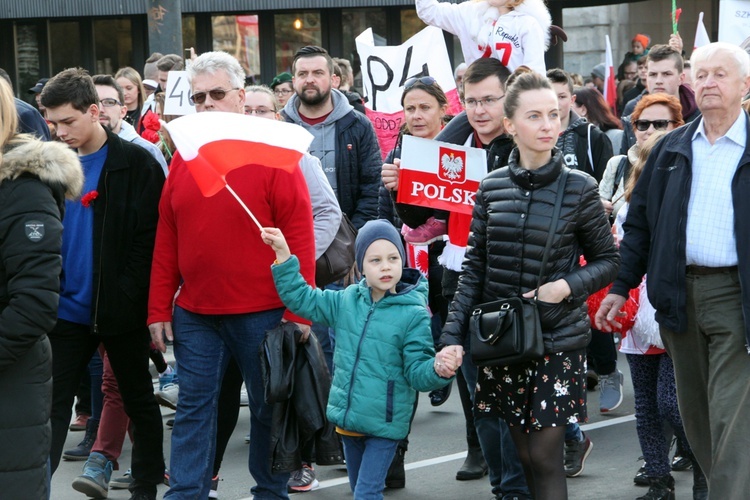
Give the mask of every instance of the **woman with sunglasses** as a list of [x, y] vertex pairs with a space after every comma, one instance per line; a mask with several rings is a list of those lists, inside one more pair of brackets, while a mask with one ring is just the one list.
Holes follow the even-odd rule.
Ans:
[[[561, 151], [555, 147], [561, 127], [560, 112], [557, 97], [548, 78], [521, 68], [509, 78], [504, 103], [504, 128], [516, 144], [505, 167], [492, 171], [480, 182], [472, 217], [468, 249], [458, 285], [441, 338], [447, 349], [461, 350], [474, 309], [479, 304], [512, 297], [537, 298], [545, 352], [541, 358], [503, 366], [488, 366], [479, 369], [474, 405], [478, 415], [505, 419], [516, 446], [532, 496], [538, 500], [565, 500], [567, 496], [563, 451], [566, 423], [586, 422], [586, 348], [591, 336], [584, 303], [589, 294], [605, 286], [616, 276], [619, 258], [607, 220], [601, 208], [595, 179], [585, 173], [566, 168]], [[558, 199], [561, 203], [560, 219], [552, 226], [552, 213]], [[552, 237], [548, 262], [542, 267], [548, 234]], [[588, 261], [584, 268], [577, 264], [580, 254]]]
[[679, 99], [669, 94], [659, 93], [645, 96], [638, 104], [631, 115], [631, 121], [637, 142], [628, 151], [628, 155], [617, 155], [610, 159], [607, 165], [599, 187], [606, 213], [614, 217], [625, 202], [623, 196], [629, 173], [638, 156], [638, 151], [649, 137], [656, 131], [670, 131], [684, 124], [682, 116], [682, 109]]

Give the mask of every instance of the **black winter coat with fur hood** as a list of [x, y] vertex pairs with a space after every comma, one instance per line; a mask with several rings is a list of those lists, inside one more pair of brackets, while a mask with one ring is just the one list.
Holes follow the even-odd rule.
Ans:
[[[563, 167], [562, 154], [556, 149], [550, 162], [534, 171], [525, 170], [518, 165], [518, 149], [513, 149], [508, 166], [489, 173], [480, 184], [474, 209], [469, 246], [458, 285], [440, 341], [446, 345], [463, 344], [468, 331], [469, 320], [475, 305], [504, 298], [517, 297], [536, 288], [544, 250], [556, 199], [558, 179]], [[548, 263], [543, 275], [542, 284], [563, 278], [571, 288], [571, 296], [556, 305], [538, 301], [546, 354], [585, 348], [591, 338], [586, 306], [587, 297], [612, 282], [616, 275], [620, 261], [607, 218], [601, 204], [595, 179], [581, 171], [570, 170], [564, 190], [560, 217], [554, 232]], [[588, 265], [581, 267], [578, 260], [582, 254]]]
[[83, 176], [77, 156], [63, 144], [20, 139], [5, 150], [0, 158], [0, 444], [0, 495], [4, 498], [47, 498], [46, 465], [51, 443], [50, 417], [52, 393], [52, 362], [50, 345], [46, 335], [56, 323], [61, 265], [62, 219], [65, 197], [78, 197], [83, 183]]

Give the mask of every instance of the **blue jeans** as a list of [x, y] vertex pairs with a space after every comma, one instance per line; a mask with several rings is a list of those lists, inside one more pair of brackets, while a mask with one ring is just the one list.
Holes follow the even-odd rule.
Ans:
[[257, 485], [250, 490], [256, 500], [288, 499], [287, 489], [288, 473], [272, 474], [270, 459], [270, 442], [272, 407], [264, 402], [264, 388], [260, 369], [259, 348], [266, 332], [279, 324], [284, 310], [280, 309], [239, 315], [208, 315], [194, 314], [175, 305], [173, 316], [174, 338], [174, 353], [180, 369], [180, 392], [171, 442], [170, 489], [164, 498], [196, 499], [208, 497], [215, 455], [217, 408], [222, 379], [231, 354], [238, 363], [247, 387], [251, 414], [251, 428], [248, 467]]
[[[475, 418], [475, 426], [484, 457], [489, 469], [489, 476], [493, 494], [502, 496], [513, 493], [531, 496], [525, 478], [522, 465], [507, 425], [503, 419], [491, 417]], [[477, 379], [477, 367], [473, 364], [468, 346], [465, 347], [466, 354], [461, 368], [473, 400]]]
[[371, 436], [354, 437], [348, 436], [342, 436], [344, 450], [350, 486], [356, 500], [382, 500], [386, 476], [396, 451], [399, 441]]

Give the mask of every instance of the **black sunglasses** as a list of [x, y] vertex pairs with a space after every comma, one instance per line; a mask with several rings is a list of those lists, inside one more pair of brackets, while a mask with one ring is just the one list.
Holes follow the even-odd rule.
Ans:
[[436, 81], [436, 79], [430, 76], [424, 76], [422, 77], [414, 77], [406, 81], [404, 85], [405, 90], [409, 89], [415, 85], [418, 82], [426, 86], [432, 86]]
[[240, 88], [233, 88], [228, 90], [220, 89], [213, 89], [206, 92], [198, 92], [193, 94], [189, 96], [189, 99], [192, 104], [204, 104], [207, 95], [210, 95], [211, 99], [215, 101], [219, 101], [225, 98], [226, 94], [231, 91], [238, 90]]
[[638, 120], [634, 122], [635, 126], [638, 131], [647, 131], [653, 124], [654, 129], [658, 131], [666, 131], [670, 123], [676, 123], [676, 120]]

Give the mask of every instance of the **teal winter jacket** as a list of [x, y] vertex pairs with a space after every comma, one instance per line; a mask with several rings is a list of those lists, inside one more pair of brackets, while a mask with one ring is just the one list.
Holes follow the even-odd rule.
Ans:
[[405, 269], [395, 295], [389, 293], [378, 302], [372, 302], [370, 289], [364, 280], [341, 291], [323, 290], [310, 287], [299, 274], [299, 262], [294, 255], [288, 260], [271, 268], [279, 295], [290, 311], [313, 322], [331, 326], [337, 331], [334, 356], [335, 370], [327, 408], [327, 418], [341, 429], [384, 438], [399, 440], [405, 438], [408, 433], [417, 391], [431, 391], [445, 386], [449, 381], [438, 376], [433, 367], [435, 354], [430, 327], [430, 319], [427, 307], [427, 282], [415, 269]]

